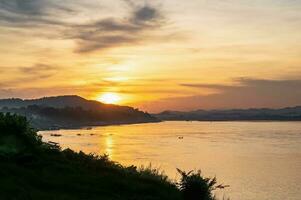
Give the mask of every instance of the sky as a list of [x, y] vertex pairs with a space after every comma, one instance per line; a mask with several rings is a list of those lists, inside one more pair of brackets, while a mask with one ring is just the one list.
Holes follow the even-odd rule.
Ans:
[[85, 98], [133, 106], [149, 112], [159, 112], [165, 110], [185, 110], [268, 107], [273, 108], [301, 105], [301, 0], [195, 0], [191, 1], [171, 0], [93, 0], [86, 1], [78, 0], [0, 0], [0, 98], [37, 98], [45, 96], [70, 95], [79, 95]]

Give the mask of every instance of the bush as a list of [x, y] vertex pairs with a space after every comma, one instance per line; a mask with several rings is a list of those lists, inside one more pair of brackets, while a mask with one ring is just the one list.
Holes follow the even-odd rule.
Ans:
[[213, 191], [217, 189], [222, 189], [229, 186], [221, 185], [217, 185], [217, 181], [215, 177], [213, 178], [207, 178], [202, 176], [200, 170], [196, 172], [192, 171], [191, 171], [187, 173], [178, 169], [176, 170], [181, 174], [181, 179], [178, 185], [183, 195], [184, 199], [185, 200], [215, 200], [215, 198], [213, 194]]
[[36, 132], [29, 124], [29, 123], [25, 117], [14, 115], [16, 114], [5, 113], [7, 114], [0, 113], [0, 154], [8, 155], [21, 153], [27, 152], [31, 152], [40, 148], [43, 143], [40, 137]]
[[77, 153], [69, 149], [61, 150], [57, 143], [43, 143], [40, 136], [30, 126], [25, 117], [14, 115], [0, 113], [0, 189], [0, 199], [30, 199], [70, 199], [74, 200], [78, 199], [131, 200], [143, 199], [148, 200], [179, 200], [184, 198], [186, 200], [214, 200], [213, 190], [226, 187], [216, 183], [216, 178], [211, 179], [202, 177], [200, 171], [196, 172], [191, 171], [187, 173], [178, 169], [182, 177], [178, 185], [172, 182], [159, 170], [151, 166], [138, 168], [134, 166], [125, 167], [108, 159], [108, 156], [99, 156], [91, 154], [88, 155], [82, 152]]

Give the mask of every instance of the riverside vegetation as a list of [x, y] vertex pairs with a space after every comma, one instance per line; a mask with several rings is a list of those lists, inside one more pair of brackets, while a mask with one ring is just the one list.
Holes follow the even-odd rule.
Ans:
[[125, 167], [115, 162], [109, 160], [107, 156], [88, 155], [81, 152], [77, 153], [69, 149], [62, 150], [57, 144], [42, 142], [42, 138], [37, 133], [29, 124], [25, 117], [9, 114], [4, 114], [0, 113], [0, 193], [0, 199], [6, 200], [36, 200], [40, 199], [47, 200], [80, 200], [87, 199], [92, 200], [96, 199], [109, 200], [170, 200], [184, 199], [187, 200], [215, 200], [212, 190], [223, 188], [223, 185], [217, 185], [215, 178], [205, 178], [201, 176], [200, 172], [192, 172], [186, 173], [180, 170], [178, 170], [182, 177], [178, 183], [172, 182], [164, 175], [157, 170], [150, 167], [146, 168], [138, 168], [134, 166]]

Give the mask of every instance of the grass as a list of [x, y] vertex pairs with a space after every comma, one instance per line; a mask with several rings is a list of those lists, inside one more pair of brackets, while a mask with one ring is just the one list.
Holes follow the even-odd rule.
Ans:
[[[31, 128], [26, 118], [14, 115], [0, 113], [0, 199], [6, 200], [86, 200], [99, 200], [168, 200], [187, 199], [192, 200], [197, 199], [208, 200], [215, 199], [211, 194], [212, 190], [211, 186], [212, 182], [208, 182], [199, 175], [198, 178], [202, 181], [196, 183], [203, 186], [208, 185], [204, 191], [199, 190], [195, 191], [196, 196], [187, 196], [188, 186], [191, 182], [189, 178], [191, 176], [195, 181], [195, 174], [187, 174], [182, 172], [182, 180], [179, 184], [169, 181], [167, 177], [156, 169], [150, 167], [138, 168], [134, 166], [126, 167], [109, 160], [107, 156], [88, 155], [81, 152], [77, 153], [69, 149], [61, 150], [60, 147], [54, 144], [43, 143], [40, 136], [38, 136], [35, 130]], [[205, 192], [211, 199], [204, 198], [200, 193]]]

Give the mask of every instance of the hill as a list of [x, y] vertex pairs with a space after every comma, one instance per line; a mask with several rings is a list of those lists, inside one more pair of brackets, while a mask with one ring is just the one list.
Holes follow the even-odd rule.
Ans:
[[127, 106], [122, 106], [106, 104], [91, 100], [87, 100], [78, 96], [58, 96], [56, 97], [46, 97], [39, 99], [26, 100], [18, 99], [4, 99], [0, 100], [0, 112], [5, 113], [15, 113], [27, 117], [31, 123], [33, 127], [41, 130], [46, 129], [75, 128], [89, 126], [93, 126], [115, 124], [126, 124], [135, 123], [154, 122], [158, 122], [159, 120], [149, 114]]
[[207, 121], [223, 121], [256, 120], [265, 120], [288, 121], [297, 121], [301, 120], [301, 105], [296, 107], [292, 107], [277, 109], [270, 109], [266, 108], [256, 109], [240, 109], [218, 110], [199, 110], [187, 112], [173, 111], [165, 111], [161, 113], [152, 115], [159, 119], [164, 120], [174, 120]]

